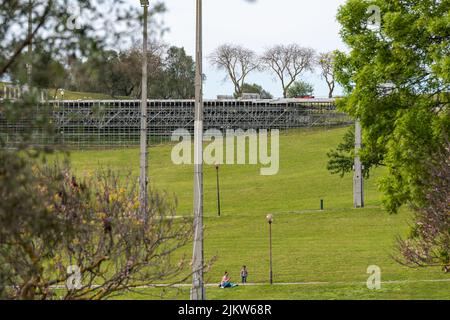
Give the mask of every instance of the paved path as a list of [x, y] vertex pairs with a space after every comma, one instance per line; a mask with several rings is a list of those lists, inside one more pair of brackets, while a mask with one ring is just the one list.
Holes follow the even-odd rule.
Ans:
[[[277, 286], [294, 286], [299, 285], [297, 286], [308, 285], [353, 285], [366, 284], [366, 282], [347, 282], [341, 281], [343, 282], [297, 282], [275, 283], [272, 285]], [[382, 281], [381, 284], [391, 284], [414, 283], [427, 283], [450, 282], [450, 278], [448, 279], [438, 279], [430, 280], [432, 279], [424, 280], [400, 280]], [[171, 285], [167, 284], [159, 284], [155, 285], [140, 287], [141, 288], [167, 287], [169, 286], [178, 288], [187, 287], [191, 287], [191, 284], [175, 284]], [[264, 286], [269, 285], [268, 283], [248, 283], [242, 286]], [[209, 287], [218, 287], [218, 283], [214, 284], [209, 283], [204, 286]]]
[[[277, 283], [273, 283], [274, 286], [294, 286], [317, 285], [365, 285], [367, 282], [346, 282], [343, 281], [339, 282], [293, 282]], [[394, 280], [382, 281], [381, 284], [393, 284], [416, 283], [429, 283], [450, 282], [450, 277], [449, 279], [445, 279], [411, 280]], [[186, 283], [184, 284], [159, 284], [144, 286], [137, 287], [137, 289], [162, 288], [172, 287], [173, 288], [190, 288], [193, 284]], [[270, 285], [267, 283], [248, 283], [244, 285], [240, 284], [238, 285], [242, 286], [265, 286]], [[220, 285], [217, 283], [209, 283], [204, 285], [206, 287], [217, 287]], [[52, 286], [53, 289], [65, 289], [65, 286], [61, 285]]]

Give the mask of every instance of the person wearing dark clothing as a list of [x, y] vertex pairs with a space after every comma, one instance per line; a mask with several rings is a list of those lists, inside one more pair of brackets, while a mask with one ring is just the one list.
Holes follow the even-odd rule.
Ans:
[[244, 265], [241, 270], [240, 274], [241, 276], [242, 284], [246, 284], [247, 283], [247, 279], [248, 275], [247, 267]]

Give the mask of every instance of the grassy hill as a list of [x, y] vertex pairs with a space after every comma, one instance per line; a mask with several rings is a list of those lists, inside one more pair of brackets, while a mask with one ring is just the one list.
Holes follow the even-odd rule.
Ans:
[[[250, 271], [249, 281], [258, 285], [225, 290], [212, 286], [207, 289], [208, 298], [213, 299], [418, 299], [450, 299], [450, 276], [442, 273], [438, 268], [412, 269], [399, 265], [392, 257], [395, 253], [395, 236], [407, 234], [410, 213], [406, 208], [397, 215], [390, 215], [381, 208], [380, 194], [376, 187], [378, 178], [384, 173], [379, 169], [366, 184], [366, 209], [352, 209], [352, 177], [341, 178], [328, 173], [326, 169], [326, 152], [340, 141], [346, 128], [328, 130], [322, 129], [293, 131], [280, 136], [280, 170], [278, 176], [259, 176], [260, 166], [222, 166], [220, 170], [221, 186], [222, 216], [217, 218], [216, 210], [215, 167], [205, 166], [205, 258], [217, 257], [217, 261], [207, 276], [207, 280], [211, 285], [219, 282], [224, 271], [228, 270], [234, 280], [238, 281], [240, 267], [245, 263]], [[171, 163], [171, 145], [151, 147], [149, 169], [152, 185], [175, 195], [179, 203], [178, 215], [190, 215], [192, 211], [193, 177], [193, 166], [176, 166]], [[86, 174], [97, 168], [111, 168], [138, 175], [138, 149], [121, 150], [75, 152], [71, 154], [72, 164], [80, 174]], [[274, 213], [273, 236], [274, 280], [278, 285], [268, 286], [268, 226], [264, 217], [269, 213]], [[366, 270], [369, 265], [378, 265], [382, 271], [382, 289], [378, 291], [369, 291], [365, 283], [368, 277]], [[122, 298], [154, 298], [160, 293], [160, 289], [148, 289], [141, 292], [150, 295], [128, 294]], [[188, 298], [188, 287], [177, 290], [170, 290], [165, 298]], [[319, 211], [320, 199], [325, 200], [325, 211]], [[186, 254], [191, 255], [191, 247], [185, 249]]]
[[[53, 88], [47, 90], [49, 100], [55, 99], [76, 100], [118, 100], [116, 99], [127, 100], [131, 97], [116, 97], [114, 98], [109, 95], [100, 93], [90, 92], [81, 92], [66, 90], [64, 88], [64, 96], [61, 95], [61, 90], [57, 90]], [[0, 81], [0, 89], [4, 86], [11, 85], [11, 83], [3, 82]]]
[[[115, 100], [120, 99], [124, 100], [131, 99], [128, 97], [116, 97], [114, 98], [109, 95], [104, 94], [100, 93], [86, 92], [78, 92], [66, 90], [64, 90], [64, 99], [67, 100]], [[55, 89], [49, 89], [48, 91], [49, 99], [54, 99], [55, 97]], [[62, 99], [63, 97], [60, 90], [59, 89], [56, 93], [56, 99]]]

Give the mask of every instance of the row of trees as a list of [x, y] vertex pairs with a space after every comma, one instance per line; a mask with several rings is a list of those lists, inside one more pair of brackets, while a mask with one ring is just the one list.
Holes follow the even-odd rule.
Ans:
[[[75, 91], [87, 91], [91, 90], [108, 94], [113, 97], [122, 96], [138, 98], [141, 94], [142, 54], [142, 49], [139, 44], [123, 52], [107, 51], [99, 55], [91, 57], [86, 61], [77, 61], [71, 65], [72, 82], [70, 88]], [[192, 98], [194, 94], [195, 64], [191, 56], [187, 55], [184, 48], [170, 47], [157, 43], [150, 43], [148, 54], [149, 97], [153, 98], [168, 99], [166, 98], [181, 99]]]
[[[126, 50], [121, 51], [109, 50], [97, 50], [94, 54], [78, 59], [74, 53], [63, 59], [57, 59], [45, 46], [42, 40], [35, 39], [33, 62], [32, 85], [36, 87], [56, 89], [63, 88], [80, 92], [96, 92], [106, 94], [112, 97], [127, 97], [138, 98], [141, 92], [142, 54], [141, 45], [137, 44]], [[262, 98], [269, 99], [274, 97], [259, 85], [247, 83], [247, 76], [254, 71], [271, 70], [281, 81], [284, 97], [289, 98], [312, 95], [314, 90], [312, 85], [299, 79], [304, 72], [313, 70], [315, 66], [320, 66], [322, 76], [327, 82], [329, 89], [329, 97], [333, 96], [335, 85], [333, 65], [335, 52], [316, 55], [313, 49], [304, 48], [294, 44], [286, 46], [280, 45], [267, 50], [260, 58], [252, 51], [240, 46], [224, 45], [216, 49], [209, 57], [211, 64], [220, 70], [225, 70], [234, 86], [234, 94], [236, 98], [245, 93], [259, 93]], [[195, 63], [192, 57], [186, 54], [184, 49], [159, 43], [151, 42], [148, 53], [149, 97], [157, 99], [191, 99], [194, 95]], [[8, 73], [11, 80], [21, 83], [27, 82], [27, 71], [25, 67], [28, 57], [22, 54], [11, 65]]]
[[[141, 92], [142, 54], [141, 46], [137, 44], [126, 50], [117, 52], [113, 50], [99, 50], [85, 58], [78, 58], [74, 55], [70, 55], [65, 62], [58, 61], [39, 41], [36, 41], [33, 56], [33, 62], [32, 85], [36, 87], [57, 89], [64, 88], [74, 91], [103, 93], [113, 97], [121, 96], [138, 98]], [[171, 47], [158, 43], [150, 43], [148, 54], [149, 94], [150, 98], [172, 98], [177, 99], [192, 98], [194, 94], [195, 65], [192, 57], [187, 55], [184, 48]], [[26, 57], [22, 56], [12, 65], [9, 74], [11, 80], [25, 84], [27, 75], [24, 67]]]
[[2, 196], [0, 217], [0, 299], [87, 299], [94, 300], [105, 299], [139, 287], [149, 285], [161, 279], [171, 281], [187, 279], [190, 274], [187, 267], [189, 260], [184, 257], [171, 259], [173, 253], [188, 244], [192, 236], [192, 219], [175, 220], [175, 201], [168, 200], [165, 194], [154, 191], [149, 195], [150, 203], [148, 210], [143, 214], [139, 207], [138, 192], [134, 178], [129, 175], [125, 178], [109, 171], [99, 172], [90, 178], [78, 179], [73, 175], [68, 167], [39, 165], [12, 153], [0, 153], [0, 159], [16, 166], [0, 174], [0, 189]]
[[277, 45], [268, 49], [259, 57], [254, 51], [238, 45], [224, 44], [219, 47], [208, 57], [211, 64], [219, 70], [223, 70], [227, 73], [227, 77], [231, 80], [234, 86], [234, 94], [238, 97], [245, 93], [247, 76], [252, 72], [269, 70], [280, 80], [283, 94], [285, 98], [294, 96], [298, 93], [307, 93], [313, 91], [310, 87], [308, 88], [306, 83], [297, 80], [306, 72], [312, 72], [316, 66], [320, 66], [321, 74], [327, 83], [329, 90], [329, 98], [333, 97], [333, 93], [335, 88], [334, 63], [335, 52], [331, 52], [318, 54], [312, 49], [302, 47], [296, 44], [284, 45]]

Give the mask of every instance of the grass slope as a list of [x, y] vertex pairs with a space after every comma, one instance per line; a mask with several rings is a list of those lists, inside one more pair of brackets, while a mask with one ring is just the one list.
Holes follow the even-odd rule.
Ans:
[[100, 93], [86, 92], [78, 92], [74, 91], [64, 90], [64, 97], [61, 94], [61, 90], [56, 91], [55, 93], [55, 89], [48, 89], [49, 100], [50, 99], [55, 99], [59, 100], [64, 98], [65, 100], [114, 100], [121, 99], [126, 100], [131, 98], [127, 97], [118, 97], [114, 98], [109, 95]]
[[[450, 276], [442, 273], [438, 268], [410, 269], [397, 264], [392, 257], [395, 252], [395, 236], [406, 234], [411, 213], [404, 209], [397, 215], [389, 215], [381, 209], [380, 195], [377, 191], [376, 182], [382, 172], [377, 170], [366, 184], [366, 209], [352, 210], [352, 177], [341, 178], [329, 174], [326, 169], [326, 152], [340, 141], [346, 128], [326, 130], [301, 130], [283, 134], [280, 138], [280, 170], [278, 175], [267, 177], [259, 175], [260, 166], [223, 166], [220, 170], [221, 177], [222, 217], [216, 217], [215, 169], [210, 166], [205, 166], [205, 258], [216, 256], [217, 260], [206, 278], [209, 283], [218, 283], [223, 272], [228, 270], [237, 282], [240, 268], [244, 264], [249, 265], [249, 281], [262, 285], [242, 287], [233, 290], [222, 290], [215, 287], [208, 287], [208, 297], [212, 299], [417, 299], [450, 298]], [[167, 145], [150, 148], [150, 174], [152, 183], [155, 187], [175, 194], [179, 202], [179, 214], [190, 215], [192, 211], [192, 188], [193, 166], [175, 166], [170, 161], [171, 146]], [[73, 166], [83, 175], [100, 167], [138, 173], [138, 149], [121, 150], [74, 152], [71, 156]], [[268, 227], [264, 217], [268, 213], [274, 213], [273, 237], [274, 279], [277, 283], [326, 282], [317, 284], [266, 286], [268, 278]], [[368, 276], [365, 271], [369, 265], [378, 265], [382, 270], [382, 281], [386, 282], [380, 291], [369, 291], [364, 284]], [[147, 289], [144, 296], [130, 293], [122, 298], [153, 298], [161, 293], [159, 289]], [[177, 296], [172, 289], [165, 298], [188, 298], [187, 289], [182, 289]], [[318, 211], [320, 198], [325, 200], [325, 212]], [[422, 280], [446, 280], [439, 282], [422, 282]], [[191, 248], [186, 248], [184, 252], [190, 256]]]

